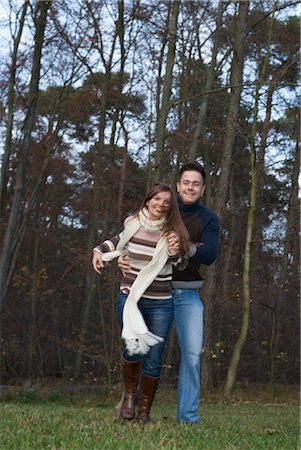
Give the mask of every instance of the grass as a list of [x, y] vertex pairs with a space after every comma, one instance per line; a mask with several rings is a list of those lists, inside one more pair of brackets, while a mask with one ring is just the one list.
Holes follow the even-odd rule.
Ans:
[[299, 435], [299, 425], [298, 392], [285, 389], [275, 392], [255, 389], [236, 391], [231, 401], [225, 403], [218, 392], [202, 400], [200, 407], [200, 424], [196, 426], [187, 426], [178, 424], [175, 418], [176, 406], [175, 390], [161, 388], [157, 394], [152, 410], [152, 422], [144, 426], [134, 421], [128, 422], [112, 417], [112, 410], [118, 399], [116, 390], [110, 393], [62, 394], [46, 392], [38, 394], [10, 394], [3, 396], [0, 406], [1, 421], [0, 426], [0, 450], [20, 449], [25, 450], [41, 449], [70, 450], [116, 450], [121, 449], [138, 450], [142, 449], [187, 450], [191, 449], [224, 450], [252, 449], [265, 450], [296, 450], [300, 448]]

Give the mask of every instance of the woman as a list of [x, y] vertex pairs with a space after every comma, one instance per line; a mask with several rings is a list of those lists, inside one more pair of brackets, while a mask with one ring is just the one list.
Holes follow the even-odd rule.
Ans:
[[119, 322], [122, 326], [122, 336], [126, 344], [123, 356], [123, 369], [125, 389], [125, 394], [117, 414], [126, 419], [132, 420], [135, 415], [136, 391], [140, 381], [138, 412], [138, 419], [144, 423], [148, 422], [150, 410], [158, 386], [161, 368], [161, 359], [171, 323], [173, 319], [173, 313], [171, 289], [172, 265], [180, 267], [183, 257], [189, 252], [189, 236], [180, 216], [175, 194], [169, 185], [162, 183], [156, 183], [144, 199], [137, 213], [127, 218], [125, 222], [123, 231], [117, 236], [105, 241], [93, 250], [93, 266], [95, 271], [99, 273], [105, 262], [126, 252], [131, 268], [130, 272], [124, 275], [121, 280], [120, 291], [117, 301], [117, 311]]

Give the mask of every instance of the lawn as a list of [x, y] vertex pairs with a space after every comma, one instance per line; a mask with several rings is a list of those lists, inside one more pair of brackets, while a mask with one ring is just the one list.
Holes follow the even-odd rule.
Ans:
[[289, 392], [280, 391], [276, 396], [257, 391], [241, 392], [234, 394], [231, 401], [225, 402], [218, 393], [202, 400], [200, 406], [200, 424], [196, 426], [185, 426], [178, 424], [175, 418], [176, 406], [175, 390], [161, 388], [156, 397], [152, 411], [152, 422], [144, 426], [134, 421], [128, 422], [112, 417], [112, 411], [117, 399], [117, 391], [80, 394], [73, 393], [69, 394], [45, 392], [30, 394], [21, 393], [3, 396], [0, 405], [1, 420], [0, 425], [0, 450], [18, 449], [27, 450], [39, 449], [78, 450], [158, 449], [171, 450], [177, 449], [236, 450], [241, 449], [300, 450], [299, 396], [297, 391]]

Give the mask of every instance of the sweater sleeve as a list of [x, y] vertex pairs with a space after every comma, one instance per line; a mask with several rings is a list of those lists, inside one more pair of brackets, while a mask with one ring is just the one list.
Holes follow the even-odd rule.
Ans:
[[200, 241], [195, 253], [191, 259], [201, 264], [210, 265], [216, 260], [218, 252], [219, 242], [219, 222], [218, 218], [216, 214], [212, 214], [208, 221], [204, 226], [201, 232], [201, 236]]
[[101, 253], [104, 253], [116, 250], [116, 247], [120, 239], [120, 234], [118, 234], [116, 235], [111, 237], [111, 238], [106, 240], [102, 243], [96, 246], [93, 250], [93, 251], [97, 251]]
[[[106, 240], [102, 243], [95, 247], [94, 247], [93, 251], [97, 251], [101, 253], [111, 252], [116, 250], [117, 245], [121, 238], [124, 228], [120, 233], [113, 236]], [[132, 216], [130, 216], [126, 218], [124, 222], [124, 227], [128, 221], [132, 219]]]

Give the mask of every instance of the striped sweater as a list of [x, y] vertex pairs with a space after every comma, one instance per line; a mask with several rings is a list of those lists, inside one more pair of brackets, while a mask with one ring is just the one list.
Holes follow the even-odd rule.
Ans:
[[[130, 272], [125, 275], [127, 276], [121, 278], [120, 290], [130, 289], [141, 269], [143, 269], [149, 262], [152, 259], [156, 245], [160, 238], [160, 232], [150, 232], [140, 228], [129, 241], [125, 250], [126, 255], [131, 268]], [[172, 297], [171, 293], [172, 287], [172, 265], [176, 265], [181, 262], [180, 258], [171, 256], [164, 267], [157, 276], [152, 283], [147, 289], [143, 295], [144, 298], [155, 300], [169, 299]], [[94, 248], [102, 253], [110, 251], [114, 251], [120, 239], [120, 235], [116, 235], [98, 246]]]

